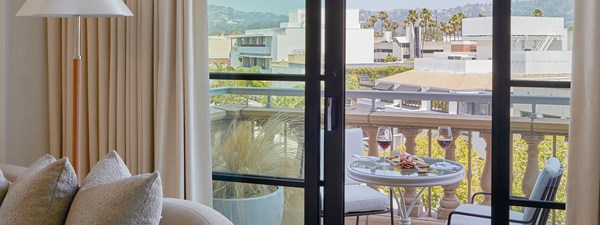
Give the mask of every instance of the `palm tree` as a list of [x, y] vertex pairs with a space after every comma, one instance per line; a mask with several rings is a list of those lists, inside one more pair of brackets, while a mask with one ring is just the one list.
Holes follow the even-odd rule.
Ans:
[[443, 41], [446, 41], [447, 40], [448, 30], [448, 26], [446, 22], [440, 22], [440, 29], [442, 33], [443, 37]]
[[462, 33], [462, 20], [467, 17], [466, 16], [463, 12], [459, 13], [454, 15], [453, 14], [449, 21], [449, 24], [454, 27], [453, 28], [454, 32], [458, 34], [456, 35], [461, 35]]
[[387, 20], [389, 24], [389, 19], [388, 21], [389, 16], [387, 12], [384, 11], [380, 11], [378, 17], [379, 20], [382, 21], [381, 33], [383, 34], [384, 32], [384, 28], [388, 28], [384, 26]]
[[544, 14], [542, 10], [538, 8], [539, 9], [535, 9], [533, 12], [533, 16], [536, 17], [543, 17], [544, 15]]
[[[417, 21], [418, 21], [419, 17], [419, 15], [416, 10], [409, 10], [409, 14], [405, 20], [406, 21], [410, 23], [410, 32], [412, 35], [411, 45], [415, 44], [419, 40], [416, 40], [416, 38], [413, 32]], [[413, 56], [413, 53], [411, 53], [411, 56]]]
[[422, 55], [422, 48], [423, 50], [425, 44], [425, 40], [427, 36], [427, 32], [432, 15], [430, 10], [426, 8], [423, 8], [420, 13], [419, 15], [420, 19], [419, 23], [419, 27], [425, 31], [420, 33], [423, 34], [420, 36], [421, 40], [421, 57]]
[[412, 27], [414, 27], [419, 18], [419, 14], [415, 11], [417, 10], [409, 10], [409, 14], [406, 19], [406, 21], [410, 22], [412, 25]]
[[373, 15], [369, 17], [366, 21], [365, 28], [373, 28], [378, 19], [379, 18]]
[[392, 30], [392, 34], [394, 34], [391, 36], [396, 36], [395, 34], [397, 29], [399, 28], [399, 23], [397, 21], [393, 21], [391, 26]]
[[391, 21], [386, 19], [387, 20], [383, 20], [382, 22], [382, 26], [384, 29], [384, 31], [391, 31], [391, 27], [392, 25]]

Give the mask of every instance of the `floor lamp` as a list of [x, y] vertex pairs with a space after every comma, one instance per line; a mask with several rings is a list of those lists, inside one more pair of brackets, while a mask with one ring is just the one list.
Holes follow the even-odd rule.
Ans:
[[73, 32], [74, 38], [73, 75], [73, 143], [72, 142], [73, 154], [72, 162], [77, 175], [80, 176], [80, 157], [79, 138], [80, 140], [79, 121], [80, 80], [82, 80], [81, 65], [82, 58], [81, 55], [81, 17], [101, 17], [124, 16], [134, 16], [122, 0], [27, 0], [15, 16], [50, 17], [55, 17], [60, 18], [71, 17], [75, 19]]

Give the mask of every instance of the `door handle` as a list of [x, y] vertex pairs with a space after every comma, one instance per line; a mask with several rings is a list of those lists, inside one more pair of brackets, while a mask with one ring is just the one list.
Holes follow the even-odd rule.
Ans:
[[335, 102], [335, 98], [331, 97], [328, 97], [326, 101], [326, 109], [327, 113], [326, 115], [327, 119], [326, 128], [327, 131], [332, 131], [335, 127], [335, 115], [336, 115], [334, 111], [335, 107], [334, 106]]

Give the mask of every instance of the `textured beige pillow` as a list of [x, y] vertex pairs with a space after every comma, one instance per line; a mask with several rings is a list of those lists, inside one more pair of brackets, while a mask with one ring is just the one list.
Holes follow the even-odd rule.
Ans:
[[113, 151], [93, 167], [89, 174], [84, 180], [81, 188], [74, 200], [72, 204], [65, 224], [69, 225], [132, 224], [159, 224], [162, 207], [162, 188], [159, 173], [145, 174], [135, 176], [131, 176], [124, 163], [117, 153]]
[[5, 177], [1, 170], [0, 172], [0, 203], [3, 201], [8, 191], [9, 187], [11, 183]]
[[10, 186], [5, 198], [0, 207], [0, 224], [56, 225], [64, 223], [66, 217], [71, 203], [79, 187], [76, 175], [72, 167], [66, 158], [58, 160], [48, 154], [39, 159], [30, 166], [27, 171], [17, 178], [14, 183]]

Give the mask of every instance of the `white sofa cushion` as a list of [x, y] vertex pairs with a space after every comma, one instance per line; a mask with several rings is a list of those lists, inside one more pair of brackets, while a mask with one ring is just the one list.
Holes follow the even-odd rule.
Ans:
[[162, 208], [162, 187], [159, 173], [145, 174], [131, 176], [123, 161], [114, 150], [94, 166], [87, 177], [83, 180], [81, 188], [74, 200], [70, 210], [65, 224], [70, 225], [130, 224], [139, 224], [158, 225], [160, 221], [160, 217]]
[[[460, 215], [456, 214], [451, 217], [451, 225], [480, 225], [491, 224], [490, 219], [475, 217]], [[482, 205], [470, 204], [461, 204], [455, 211], [467, 212], [480, 215], [491, 216], [491, 207]], [[510, 211], [510, 219], [518, 220], [522, 220], [524, 214], [519, 212], [514, 211]], [[523, 225], [518, 223], [510, 223], [510, 225]]]
[[74, 170], [66, 158], [58, 160], [49, 155], [46, 155], [36, 161], [20, 176], [15, 181], [9, 188], [8, 192], [0, 208], [0, 224], [13, 224], [46, 225], [63, 224], [74, 196], [77, 192], [79, 185]]
[[367, 186], [361, 185], [345, 185], [345, 212], [362, 212], [380, 210], [384, 210], [389, 208], [389, 196], [386, 195]]

